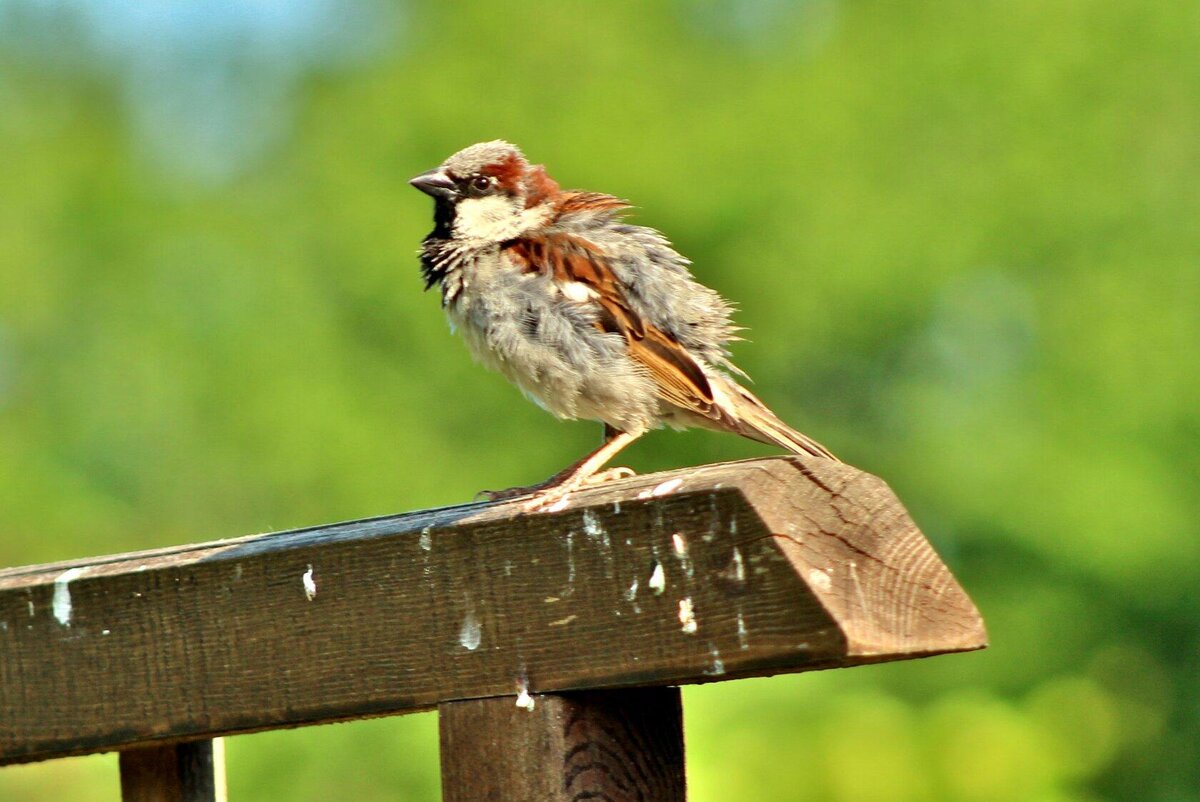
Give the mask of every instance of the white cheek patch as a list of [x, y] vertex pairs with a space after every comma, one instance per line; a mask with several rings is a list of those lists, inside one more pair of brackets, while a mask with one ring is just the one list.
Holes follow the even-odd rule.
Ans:
[[511, 199], [498, 195], [465, 199], [456, 204], [454, 231], [456, 236], [467, 239], [485, 240], [491, 242], [500, 241], [511, 238], [519, 234], [522, 227], [522, 216]]
[[572, 281], [559, 285], [559, 289], [566, 298], [572, 301], [579, 302], [585, 302], [591, 299], [599, 297], [599, 294], [591, 287], [581, 282]]

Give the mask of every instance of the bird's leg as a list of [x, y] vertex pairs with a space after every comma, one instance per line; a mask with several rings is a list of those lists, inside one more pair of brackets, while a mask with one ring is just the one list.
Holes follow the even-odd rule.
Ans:
[[[533, 494], [531, 499], [521, 506], [527, 510], [543, 509], [598, 478], [596, 473], [620, 451], [638, 438], [641, 434], [624, 432], [605, 426], [605, 439], [602, 445], [575, 463], [538, 484], [499, 491], [485, 491], [479, 495], [489, 500], [506, 499]], [[617, 478], [625, 474], [604, 475], [604, 479]], [[613, 469], [618, 473], [629, 469]]]
[[[637, 474], [632, 468], [621, 466], [598, 471], [586, 479], [587, 484], [599, 484], [610, 481], [632, 477]], [[606, 444], [621, 432], [608, 424], [604, 424], [603, 431], [603, 444]]]

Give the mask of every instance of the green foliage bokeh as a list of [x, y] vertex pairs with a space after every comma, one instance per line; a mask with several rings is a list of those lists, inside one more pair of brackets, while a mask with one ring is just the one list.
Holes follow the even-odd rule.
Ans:
[[[748, 338], [734, 353], [772, 408], [850, 461], [889, 480], [986, 615], [993, 646], [980, 654], [687, 689], [689, 779], [694, 800], [933, 800], [1070, 802], [1200, 799], [1200, 410], [1200, 48], [1200, 18], [1188, 4], [1091, 0], [931, 3], [924, 1], [679, 2], [406, 4], [376, 11], [390, 22], [360, 56], [298, 71], [288, 102], [261, 111], [278, 117], [278, 136], [226, 174], [197, 177], [139, 141], [121, 71], [16, 2], [0, 3], [0, 562], [15, 565], [196, 541], [461, 502], [480, 489], [527, 483], [554, 472], [596, 441], [596, 425], [556, 422], [472, 362], [419, 282], [414, 251], [429, 226], [430, 206], [405, 180], [473, 140], [514, 140], [565, 185], [608, 191], [636, 203], [636, 220], [665, 230], [705, 281], [738, 302]], [[229, 739], [232, 799], [436, 799], [436, 721], [421, 715]], [[0, 770], [0, 799], [116, 799], [115, 759], [103, 756]], [[771, 452], [724, 435], [662, 433], [645, 438], [627, 460], [641, 472]]]

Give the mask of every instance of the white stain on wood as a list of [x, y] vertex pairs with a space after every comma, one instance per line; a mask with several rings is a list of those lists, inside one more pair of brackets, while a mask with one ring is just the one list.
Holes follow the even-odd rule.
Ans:
[[640, 614], [641, 609], [637, 602], [637, 597], [639, 586], [639, 580], [635, 577], [630, 585], [623, 595], [625, 600], [631, 604], [635, 613]]
[[[72, 601], [70, 593], [69, 584], [81, 576], [88, 570], [89, 566], [84, 566], [65, 570], [54, 581], [52, 601], [52, 613], [61, 626], [69, 627], [72, 614]], [[33, 614], [32, 602], [30, 602], [30, 614]]]
[[698, 627], [693, 602], [690, 597], [679, 600], [679, 611], [678, 615], [681, 625], [682, 631], [686, 634], [696, 634]]
[[860, 606], [861, 611], [864, 613], [870, 609], [864, 591], [861, 581], [858, 575], [856, 562], [852, 561], [849, 564], [849, 576], [854, 585]]
[[308, 563], [306, 571], [302, 574], [302, 583], [305, 595], [308, 600], [312, 601], [317, 594], [317, 588], [314, 577], [314, 569], [312, 565]]
[[648, 587], [657, 595], [661, 595], [665, 591], [666, 585], [665, 573], [661, 564], [655, 561], [651, 575], [647, 583]]
[[482, 631], [480, 623], [475, 614], [474, 608], [468, 600], [467, 611], [460, 629], [459, 636], [459, 644], [469, 651], [473, 651], [478, 648], [482, 640]]
[[745, 581], [746, 575], [745, 564], [740, 550], [734, 546], [732, 554], [732, 562], [731, 566], [732, 570], [731, 576], [734, 581], [741, 583]]
[[535, 708], [536, 702], [529, 692], [527, 680], [521, 678], [517, 684], [518, 694], [516, 699], [515, 706], [531, 713]]
[[569, 530], [566, 534], [565, 540], [567, 552], [568, 571], [567, 582], [567, 587], [561, 592], [563, 597], [571, 595], [574, 591], [574, 584], [576, 576], [576, 569], [574, 551], [574, 530]]
[[660, 497], [669, 494], [673, 492], [682, 486], [683, 482], [683, 478], [673, 478], [662, 483], [652, 489], [650, 495], [653, 497]]
[[706, 669], [704, 673], [711, 676], [719, 676], [726, 673], [726, 669], [715, 643], [709, 642], [710, 654], [712, 661], [710, 668]]
[[584, 531], [587, 536], [593, 541], [597, 541], [606, 549], [611, 548], [611, 541], [607, 530], [603, 527], [592, 508], [584, 511], [582, 518]]
[[811, 585], [822, 591], [829, 591], [833, 583], [830, 576], [830, 570], [824, 570], [813, 568], [808, 573], [808, 580]]
[[686, 541], [681, 533], [674, 533], [672, 536], [672, 542], [674, 551], [680, 562], [686, 576], [689, 580], [694, 577], [694, 567], [688, 555], [687, 545]]

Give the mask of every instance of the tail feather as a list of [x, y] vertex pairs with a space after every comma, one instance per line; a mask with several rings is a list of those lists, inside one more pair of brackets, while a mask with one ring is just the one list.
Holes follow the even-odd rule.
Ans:
[[738, 434], [760, 442], [776, 445], [797, 454], [814, 456], [841, 462], [836, 456], [825, 447], [808, 436], [793, 429], [781, 420], [753, 394], [733, 381], [723, 382], [733, 401], [733, 409], [726, 410], [728, 417], [726, 421]]

